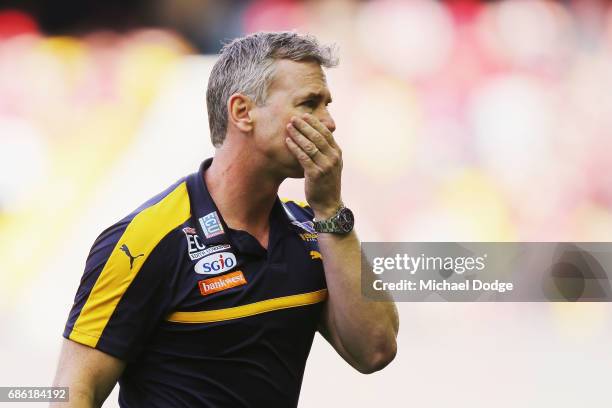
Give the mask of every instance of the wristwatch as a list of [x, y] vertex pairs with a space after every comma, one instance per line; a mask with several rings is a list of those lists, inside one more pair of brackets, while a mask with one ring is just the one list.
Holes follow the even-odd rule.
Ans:
[[314, 228], [316, 232], [323, 233], [348, 234], [354, 228], [354, 216], [352, 211], [348, 208], [342, 205], [333, 216], [325, 220], [314, 220]]

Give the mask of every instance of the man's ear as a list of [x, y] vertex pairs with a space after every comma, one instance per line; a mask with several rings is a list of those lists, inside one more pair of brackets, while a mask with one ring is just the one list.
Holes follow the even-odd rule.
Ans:
[[245, 95], [238, 93], [231, 95], [228, 101], [228, 120], [239, 129], [244, 132], [250, 132], [253, 128], [253, 121], [251, 117], [251, 110], [255, 105], [251, 98]]

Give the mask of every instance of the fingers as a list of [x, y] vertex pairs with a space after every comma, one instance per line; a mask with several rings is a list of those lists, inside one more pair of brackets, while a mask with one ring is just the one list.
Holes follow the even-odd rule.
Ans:
[[292, 139], [288, 137], [285, 140], [287, 145], [289, 149], [292, 153], [297, 159], [300, 163], [306, 172], [309, 172], [318, 168], [309, 155]]
[[318, 146], [314, 143], [296, 128], [293, 124], [288, 124], [287, 129], [292, 140], [312, 161], [320, 161], [323, 156]]
[[309, 115], [305, 115], [301, 118], [293, 117], [290, 124], [315, 145], [322, 153], [326, 154], [333, 148], [329, 141], [328, 136], [331, 137], [331, 132], [315, 118]]
[[[339, 173], [342, 168], [342, 154], [341, 150], [335, 143], [329, 130], [317, 119], [313, 116], [306, 114], [302, 119], [292, 116], [291, 123], [286, 126], [290, 137], [286, 139], [290, 150], [298, 160], [307, 173], [314, 175], [330, 174]], [[333, 145], [329, 144], [330, 139]]]
[[324, 136], [329, 145], [333, 147], [337, 147], [331, 131], [320, 121], [311, 115], [306, 114], [301, 117], [307, 124], [319, 133]]

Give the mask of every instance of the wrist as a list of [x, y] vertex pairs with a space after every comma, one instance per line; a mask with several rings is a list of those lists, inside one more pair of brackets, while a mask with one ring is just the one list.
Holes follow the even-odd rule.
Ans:
[[333, 205], [324, 207], [316, 208], [312, 208], [314, 213], [314, 220], [326, 220], [334, 216], [343, 205], [341, 201]]
[[[314, 222], [314, 228], [317, 233], [331, 233], [344, 235], [352, 231], [354, 224], [354, 215], [351, 210], [347, 208], [341, 203], [337, 210], [334, 211], [331, 216], [327, 216], [326, 212], [315, 215]], [[319, 215], [326, 218], [318, 218]]]

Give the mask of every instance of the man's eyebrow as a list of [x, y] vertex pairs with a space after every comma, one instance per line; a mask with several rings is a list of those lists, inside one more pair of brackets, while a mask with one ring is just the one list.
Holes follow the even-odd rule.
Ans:
[[328, 93], [318, 92], [309, 92], [308, 94], [300, 96], [299, 98], [302, 99], [314, 99], [319, 100], [326, 99], [327, 104], [332, 102], [332, 97]]

